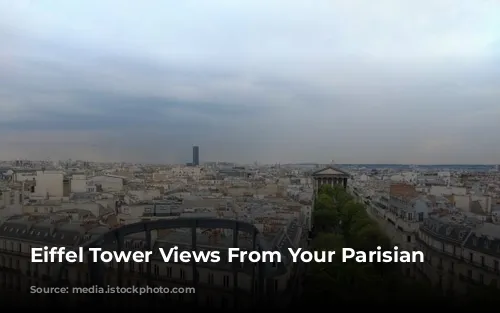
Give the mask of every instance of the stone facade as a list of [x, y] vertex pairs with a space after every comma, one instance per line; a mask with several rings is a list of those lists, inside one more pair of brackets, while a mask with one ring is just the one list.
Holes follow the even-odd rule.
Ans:
[[348, 181], [349, 177], [350, 179], [350, 174], [346, 172], [336, 168], [332, 167], [327, 167], [317, 171], [312, 174], [314, 182], [314, 187], [316, 194], [322, 185], [327, 184], [333, 186], [343, 186], [346, 190]]

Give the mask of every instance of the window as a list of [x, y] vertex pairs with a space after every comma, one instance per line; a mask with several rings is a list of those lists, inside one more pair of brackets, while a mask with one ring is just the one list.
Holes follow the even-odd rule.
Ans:
[[213, 303], [213, 299], [210, 295], [206, 297], [206, 304], [207, 306], [211, 306]]
[[485, 266], [485, 260], [484, 256], [481, 256], [481, 265], [484, 266]]
[[229, 287], [229, 277], [228, 275], [224, 275], [223, 278], [223, 283], [224, 287]]
[[184, 269], [180, 269], [180, 277], [181, 279], [185, 279], [185, 273]]
[[418, 221], [421, 222], [424, 220], [424, 213], [418, 213]]
[[166, 274], [167, 278], [171, 278], [172, 276], [172, 267], [167, 267], [166, 270]]
[[473, 254], [471, 251], [469, 254], [469, 259], [472, 263], [473, 259]]
[[407, 236], [407, 242], [411, 243], [411, 236]]
[[135, 268], [134, 270], [134, 263], [132, 262], [130, 263], [129, 264], [129, 270], [130, 272], [134, 272]]
[[214, 275], [213, 273], [209, 273], [208, 276], [208, 282], [209, 284], [213, 284], [214, 282]]
[[221, 307], [222, 309], [226, 309], [228, 306], [228, 301], [226, 297], [222, 297], [221, 302]]
[[154, 274], [157, 276], [159, 276], [159, 266], [158, 265], [154, 265]]
[[500, 269], [499, 262], [498, 260], [494, 260], [494, 271], [498, 272]]
[[450, 267], [450, 272], [454, 273], [454, 262], [451, 262]]

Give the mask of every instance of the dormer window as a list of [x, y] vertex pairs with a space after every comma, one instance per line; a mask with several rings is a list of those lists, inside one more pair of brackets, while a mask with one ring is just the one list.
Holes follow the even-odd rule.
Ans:
[[489, 241], [490, 240], [486, 239], [484, 241], [484, 247], [488, 249], [489, 247]]
[[477, 244], [477, 238], [474, 237], [472, 240], [473, 245], [476, 246]]
[[451, 227], [447, 227], [446, 231], [446, 235], [449, 236], [451, 234], [452, 230], [452, 228]]

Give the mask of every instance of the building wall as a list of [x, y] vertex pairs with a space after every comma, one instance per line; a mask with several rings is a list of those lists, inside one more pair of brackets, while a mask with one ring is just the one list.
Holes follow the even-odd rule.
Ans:
[[500, 260], [496, 257], [482, 253], [476, 250], [469, 249], [458, 243], [452, 243], [436, 237], [430, 234], [425, 231], [419, 230], [418, 235], [418, 249], [423, 252], [426, 257], [426, 263], [418, 265], [418, 269], [435, 285], [442, 288], [442, 292], [456, 294], [464, 294], [476, 287], [489, 286], [500, 288], [500, 269], [498, 263]]
[[438, 186], [431, 186], [429, 193], [432, 195], [436, 196], [455, 195], [466, 195], [468, 190], [464, 187], [458, 187]]
[[96, 176], [89, 179], [87, 188], [91, 185], [101, 185], [103, 191], [112, 192], [118, 192], [123, 190], [123, 179], [118, 177], [108, 176]]
[[0, 207], [5, 207], [13, 205], [21, 205], [23, 200], [21, 195], [21, 191], [15, 190], [6, 190], [1, 192], [0, 197]]
[[85, 175], [73, 175], [71, 179], [71, 192], [74, 193], [85, 193], [87, 190], [87, 180]]
[[63, 172], [42, 171], [38, 171], [35, 179], [36, 183], [35, 190], [33, 196], [40, 197], [47, 197], [50, 199], [55, 199], [64, 197], [63, 178]]

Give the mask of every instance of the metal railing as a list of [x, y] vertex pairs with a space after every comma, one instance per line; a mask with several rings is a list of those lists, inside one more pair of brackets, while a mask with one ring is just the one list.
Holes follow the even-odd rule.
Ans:
[[[166, 229], [187, 228], [191, 228], [191, 247], [195, 252], [197, 248], [197, 228], [207, 228], [230, 229], [233, 231], [233, 240], [232, 247], [236, 249], [239, 245], [239, 232], [247, 233], [252, 235], [252, 250], [260, 252], [269, 250], [267, 242], [263, 239], [258, 230], [254, 225], [239, 221], [225, 219], [211, 218], [180, 218], [176, 219], [171, 219], [141, 222], [127, 225], [112, 230], [102, 235], [96, 239], [85, 243], [79, 247], [75, 247], [74, 251], [81, 247], [87, 252], [92, 248], [103, 248], [115, 245], [117, 253], [124, 249], [124, 237], [131, 234], [144, 232], [146, 235], [146, 244], [144, 248], [147, 252], [152, 249], [152, 239], [151, 232], [155, 230]], [[266, 278], [273, 276], [274, 272], [272, 267], [267, 265], [263, 262], [259, 262], [252, 268], [252, 286], [258, 286], [251, 291], [252, 301], [255, 306], [266, 304], [269, 302], [265, 294], [265, 286]], [[90, 281], [92, 285], [104, 285], [104, 273], [107, 269], [103, 263], [98, 263], [88, 262], [88, 266], [90, 275]], [[238, 262], [234, 262], [232, 268], [232, 285], [235, 307], [237, 307], [238, 297], [241, 293], [238, 282], [238, 274], [241, 269]], [[54, 267], [52, 275], [56, 282], [62, 282], [64, 270], [69, 265], [65, 262]], [[116, 277], [118, 281], [117, 285], [122, 286], [125, 272], [124, 267], [124, 263], [120, 262], [117, 269]], [[146, 263], [146, 270], [141, 276], [149, 282], [156, 280], [151, 268], [151, 263]], [[192, 275], [193, 279], [191, 283], [194, 288], [198, 287], [197, 265], [193, 257], [192, 266]], [[195, 293], [194, 297], [195, 302], [199, 302]]]

